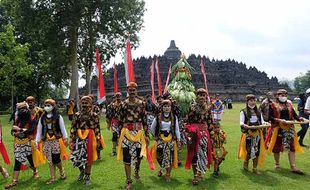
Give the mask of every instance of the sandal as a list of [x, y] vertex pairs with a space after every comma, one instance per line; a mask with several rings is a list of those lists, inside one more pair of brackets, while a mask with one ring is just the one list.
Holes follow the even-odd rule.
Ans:
[[304, 175], [305, 173], [296, 167], [292, 167], [291, 170], [291, 172], [299, 175]]
[[262, 175], [261, 174], [257, 169], [258, 168], [253, 168], [253, 173], [258, 176], [258, 175]]
[[18, 184], [18, 180], [13, 180], [12, 183], [9, 184], [5, 186], [5, 189], [9, 189], [17, 185]]
[[54, 183], [56, 181], [56, 177], [52, 177], [46, 182], [46, 186], [47, 185]]
[[66, 175], [63, 167], [62, 170], [60, 173], [60, 179], [62, 180], [66, 179]]
[[274, 170], [275, 169], [276, 171], [280, 171], [281, 169], [280, 164], [275, 164]]
[[33, 177], [32, 175], [33, 179], [38, 179], [39, 177], [39, 175], [37, 171], [33, 172]]
[[131, 180], [127, 180], [126, 187], [125, 185], [124, 190], [131, 190], [132, 188], [132, 180], [130, 179]]
[[192, 185], [195, 185], [193, 186], [198, 185], [199, 181], [197, 178], [196, 174], [192, 181]]
[[165, 177], [165, 181], [167, 182], [171, 182], [171, 178], [170, 174], [166, 174]]
[[158, 177], [161, 177], [163, 175], [160, 169], [157, 174]]

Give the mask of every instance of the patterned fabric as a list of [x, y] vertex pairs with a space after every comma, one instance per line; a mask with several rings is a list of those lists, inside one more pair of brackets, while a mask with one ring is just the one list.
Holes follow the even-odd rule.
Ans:
[[75, 141], [77, 138], [77, 129], [83, 129], [81, 130], [90, 129], [94, 130], [95, 136], [99, 139], [101, 135], [100, 132], [100, 119], [99, 115], [93, 112], [84, 113], [78, 112], [74, 115], [74, 117], [72, 122], [72, 126], [70, 130], [70, 134], [71, 142], [75, 142]]
[[207, 156], [208, 148], [208, 138], [207, 136], [203, 136], [200, 140], [199, 142], [197, 156], [196, 170], [199, 172], [205, 173], [207, 171], [208, 159], [207, 161], [208, 154]]
[[249, 143], [247, 143], [247, 151], [250, 158], [251, 159], [252, 159], [256, 158], [259, 153], [260, 141], [260, 137], [258, 134], [257, 136], [251, 137], [252, 136], [247, 136], [246, 139], [247, 142], [251, 142]]
[[188, 123], [194, 123], [207, 124], [209, 128], [210, 126], [211, 128], [212, 120], [213, 120], [212, 117], [211, 110], [209, 109], [207, 104], [201, 105], [195, 103], [191, 105], [188, 115]]
[[[147, 121], [148, 131], [149, 129], [150, 130], [152, 123], [155, 117], [154, 115], [147, 115]], [[149, 133], [150, 131], [147, 132]]]
[[110, 103], [107, 108], [106, 114], [106, 118], [110, 120], [113, 118], [119, 120], [120, 111], [121, 107], [121, 103], [119, 103], [115, 101], [115, 102]]
[[87, 164], [88, 155], [87, 152], [87, 139], [83, 140], [76, 138], [73, 150], [71, 154], [70, 159], [72, 162], [74, 167], [85, 167]]
[[291, 127], [287, 130], [279, 129], [278, 136], [281, 137], [282, 137], [282, 143], [284, 148], [289, 151], [292, 148], [290, 147], [291, 141], [294, 137], [294, 128]]
[[224, 131], [220, 130], [219, 132], [213, 132], [211, 135], [211, 139], [213, 150], [213, 157], [216, 159], [220, 159], [224, 158], [227, 153], [223, 145], [226, 143], [226, 135]]
[[[125, 134], [124, 139], [122, 142], [122, 146], [123, 148], [127, 148], [129, 149], [129, 153], [131, 157], [131, 163], [134, 164], [138, 161], [139, 155], [137, 155], [137, 149], [140, 148], [141, 148], [141, 143], [137, 142], [138, 143], [132, 142], [126, 137], [126, 136]], [[133, 135], [135, 135], [139, 132], [137, 130], [133, 130], [129, 132]]]
[[27, 156], [31, 155], [32, 154], [32, 150], [31, 141], [26, 142], [28, 143], [22, 144], [16, 144], [15, 142], [14, 147], [14, 155], [15, 159], [22, 163], [25, 163], [27, 160]]
[[163, 150], [161, 167], [161, 171], [165, 171], [165, 169], [170, 167], [172, 166], [173, 158], [173, 140], [170, 141], [165, 144], [161, 138], [159, 138], [157, 142], [158, 143], [157, 148], [162, 148]]
[[60, 145], [58, 140], [56, 139], [54, 140], [48, 140], [44, 142], [43, 147], [43, 152], [47, 159], [50, 164], [52, 163], [52, 154], [60, 154]]
[[142, 123], [144, 129], [147, 129], [147, 126], [145, 110], [146, 107], [145, 102], [137, 98], [136, 97], [135, 102], [130, 102], [129, 99], [124, 100], [122, 103], [120, 111], [120, 120], [121, 124], [128, 123]]

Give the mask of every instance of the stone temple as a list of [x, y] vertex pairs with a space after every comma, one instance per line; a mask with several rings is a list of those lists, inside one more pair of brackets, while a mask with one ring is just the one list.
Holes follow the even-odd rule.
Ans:
[[[227, 97], [231, 98], [235, 101], [244, 100], [245, 95], [251, 93], [260, 96], [271, 90], [275, 91], [281, 87], [276, 77], [268, 78], [266, 73], [258, 70], [254, 67], [247, 68], [244, 63], [229, 59], [227, 60], [211, 60], [205, 56], [196, 55], [192, 54], [186, 59], [195, 70], [192, 74], [192, 82], [196, 88], [204, 87], [204, 80], [200, 68], [200, 60], [203, 59], [206, 72], [207, 72], [208, 88], [210, 95], [220, 94], [221, 98]], [[138, 91], [140, 96], [144, 96], [147, 94], [151, 94], [150, 75], [150, 67], [153, 59], [155, 63], [156, 56], [146, 58], [143, 56], [134, 60], [135, 78], [138, 85]], [[170, 64], [174, 64], [181, 58], [181, 52], [176, 45], [174, 40], [172, 40], [169, 47], [164, 53], [164, 55], [158, 56], [159, 61], [160, 73], [163, 88], [164, 88]], [[126, 95], [126, 84], [124, 64], [119, 64], [117, 67], [119, 91]], [[105, 78], [105, 87], [107, 96], [110, 97], [113, 95], [113, 68], [108, 70], [108, 74]], [[154, 76], [155, 86], [155, 93], [158, 95], [156, 70]], [[96, 82], [93, 81], [92, 86], [96, 88]], [[96, 94], [93, 90], [93, 94]], [[171, 81], [172, 76], [170, 78]]]

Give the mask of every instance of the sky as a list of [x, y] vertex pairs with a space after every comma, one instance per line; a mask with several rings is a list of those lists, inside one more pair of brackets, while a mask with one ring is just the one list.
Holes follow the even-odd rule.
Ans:
[[271, 0], [202, 0], [145, 0], [146, 4], [146, 10], [144, 20], [144, 27], [140, 34], [140, 45], [136, 50], [132, 50], [133, 59], [143, 56], [163, 55], [165, 50], [169, 47], [170, 40], [175, 40], [177, 47], [187, 56], [191, 54], [202, 55], [217, 59], [234, 59], [239, 62], [243, 62], [248, 66], [254, 66], [260, 70], [266, 72], [269, 77], [275, 76], [280, 80], [292, 80], [296, 77], [306, 73], [310, 68], [310, 1], [304, 0], [285, 1]]

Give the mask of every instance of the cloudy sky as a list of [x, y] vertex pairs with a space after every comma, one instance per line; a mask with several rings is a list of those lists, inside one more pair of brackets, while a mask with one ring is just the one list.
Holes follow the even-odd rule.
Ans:
[[269, 0], [225, 0], [153, 0], [145, 0], [147, 11], [145, 15], [145, 21], [144, 28], [140, 35], [141, 40], [139, 48], [132, 51], [133, 58], [142, 56], [157, 55], [162, 55], [169, 45], [171, 39], [175, 40], [177, 46], [187, 57], [191, 53], [205, 55], [217, 59], [226, 59], [231, 58], [245, 63], [249, 66], [254, 66], [267, 73], [269, 77], [274, 76], [281, 80], [287, 79], [291, 80], [310, 69], [310, 1], [304, 0], [285, 1]]

